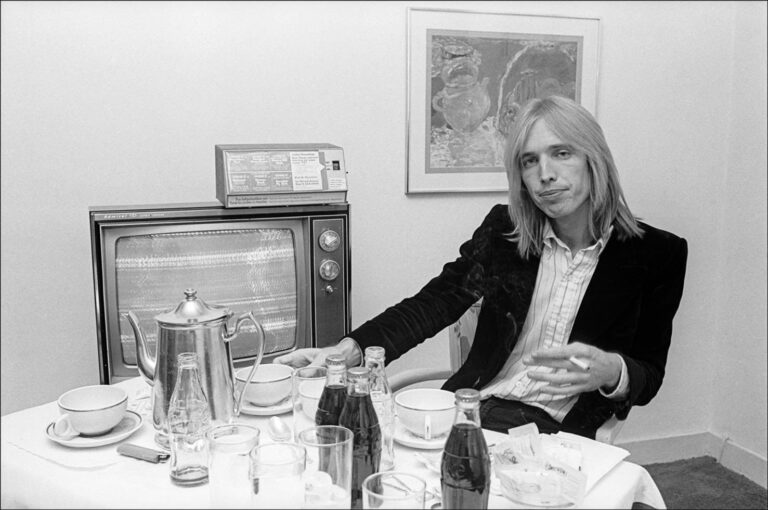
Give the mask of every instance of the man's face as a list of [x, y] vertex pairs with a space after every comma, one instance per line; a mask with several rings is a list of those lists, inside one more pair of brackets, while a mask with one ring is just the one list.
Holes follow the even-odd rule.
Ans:
[[588, 224], [588, 205], [590, 178], [585, 155], [558, 138], [541, 119], [534, 123], [521, 155], [522, 180], [536, 206], [546, 214], [558, 226], [569, 229], [586, 228]]

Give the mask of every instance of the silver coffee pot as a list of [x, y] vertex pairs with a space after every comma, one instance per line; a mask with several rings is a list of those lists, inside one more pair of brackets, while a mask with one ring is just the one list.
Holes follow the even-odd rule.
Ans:
[[244, 390], [236, 394], [233, 363], [229, 342], [235, 338], [244, 322], [248, 320], [252, 321], [258, 332], [258, 353], [246, 381], [250, 381], [263, 356], [265, 337], [263, 328], [250, 311], [237, 318], [234, 329], [230, 334], [227, 323], [234, 313], [226, 307], [207, 304], [196, 295], [197, 291], [193, 289], [185, 289], [186, 297], [176, 308], [156, 316], [158, 328], [156, 356], [152, 357], [148, 349], [146, 338], [140, 326], [138, 317], [131, 310], [125, 314], [134, 332], [137, 349], [138, 368], [141, 375], [152, 387], [152, 412], [156, 443], [167, 449], [169, 444], [168, 409], [177, 376], [177, 355], [183, 352], [194, 352], [198, 354], [201, 383], [209, 404], [212, 420], [215, 425], [230, 423], [234, 417], [239, 416]]

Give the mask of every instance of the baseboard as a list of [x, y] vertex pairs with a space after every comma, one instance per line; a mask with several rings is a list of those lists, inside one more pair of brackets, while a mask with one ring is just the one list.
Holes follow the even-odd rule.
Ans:
[[759, 455], [733, 442], [729, 438], [725, 438], [721, 456], [719, 462], [725, 467], [743, 475], [765, 488], [767, 488], [768, 471], [767, 467], [768, 463], [766, 458]]
[[746, 477], [765, 488], [767, 487], [768, 465], [766, 458], [739, 445], [728, 438], [721, 437], [708, 432], [628, 442], [617, 441], [616, 445], [629, 451], [630, 455], [627, 460], [640, 465], [655, 463], [661, 463], [703, 456], [712, 456], [725, 467]]

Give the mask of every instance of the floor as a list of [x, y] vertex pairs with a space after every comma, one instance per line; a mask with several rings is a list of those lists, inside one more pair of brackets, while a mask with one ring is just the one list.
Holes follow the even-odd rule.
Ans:
[[768, 491], [749, 479], [722, 466], [713, 457], [705, 456], [667, 463], [649, 464], [644, 466], [654, 479], [669, 509], [768, 509]]

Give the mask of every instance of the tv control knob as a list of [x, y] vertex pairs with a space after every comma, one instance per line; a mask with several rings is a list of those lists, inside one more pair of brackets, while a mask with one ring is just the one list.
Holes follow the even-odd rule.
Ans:
[[319, 244], [322, 249], [327, 252], [331, 252], [336, 250], [340, 245], [341, 239], [338, 233], [332, 230], [326, 230], [320, 235], [319, 240]]
[[340, 272], [340, 268], [339, 264], [335, 261], [331, 260], [323, 260], [320, 265], [319, 269], [319, 273], [321, 278], [326, 281], [331, 281], [335, 280], [338, 276]]
[[326, 294], [331, 294], [335, 291], [334, 290], [333, 286], [329, 284], [329, 285], [326, 286], [324, 290], [325, 290]]

